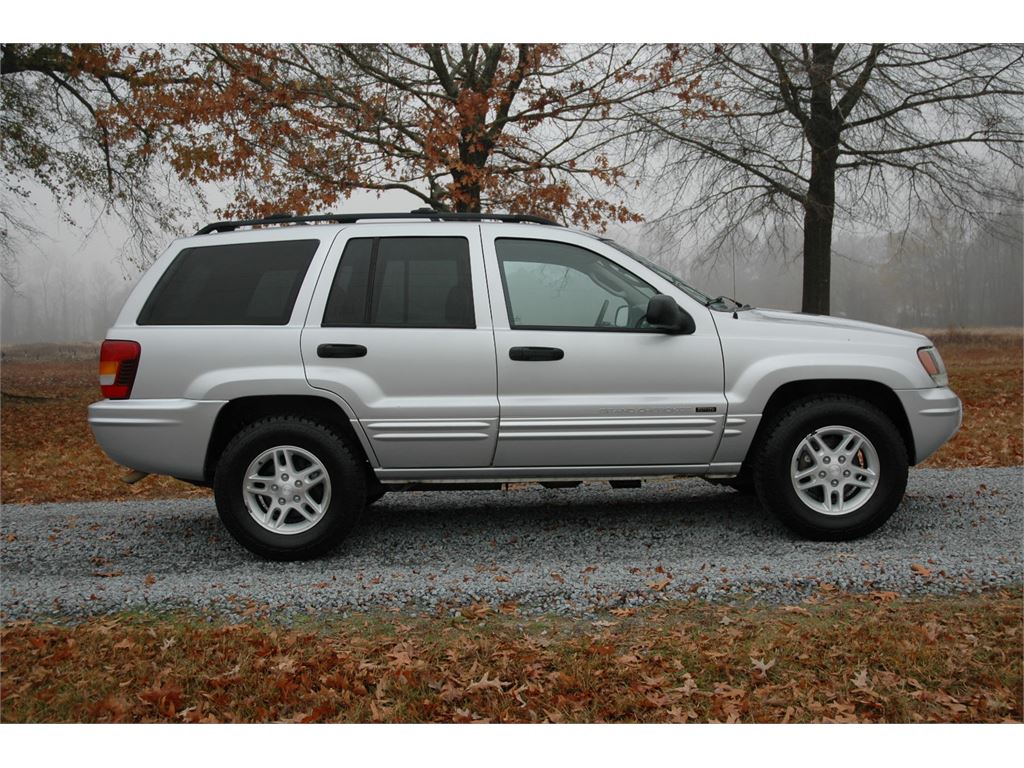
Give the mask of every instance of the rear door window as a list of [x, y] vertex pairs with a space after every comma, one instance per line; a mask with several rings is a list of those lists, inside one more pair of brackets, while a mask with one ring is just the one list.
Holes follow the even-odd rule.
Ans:
[[385, 237], [352, 239], [347, 243], [333, 282], [322, 322], [322, 326], [371, 326], [394, 327], [475, 328], [468, 242], [464, 237]]
[[196, 247], [182, 250], [158, 282], [138, 318], [138, 325], [285, 325], [289, 322], [298, 292], [320, 241], [311, 239]]

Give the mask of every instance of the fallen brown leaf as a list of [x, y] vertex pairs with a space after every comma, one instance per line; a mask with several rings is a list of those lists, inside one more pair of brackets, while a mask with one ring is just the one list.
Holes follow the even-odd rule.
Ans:
[[489, 674], [486, 670], [480, 680], [470, 684], [466, 687], [466, 691], [471, 692], [486, 689], [495, 689], [500, 691], [506, 686], [511, 684], [501, 680], [497, 677], [489, 678]]

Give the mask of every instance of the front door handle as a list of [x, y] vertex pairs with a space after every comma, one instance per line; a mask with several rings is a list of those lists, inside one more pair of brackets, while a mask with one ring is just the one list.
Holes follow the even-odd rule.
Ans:
[[516, 361], [552, 361], [564, 359], [564, 352], [561, 348], [547, 347], [536, 347], [522, 346], [510, 348], [509, 353], [510, 359]]
[[357, 358], [366, 356], [367, 350], [366, 346], [355, 344], [322, 344], [317, 347], [317, 355], [321, 358]]

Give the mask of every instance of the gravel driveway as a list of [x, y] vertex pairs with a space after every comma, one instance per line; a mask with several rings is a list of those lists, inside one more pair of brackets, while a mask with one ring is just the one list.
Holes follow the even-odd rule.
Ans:
[[56, 613], [77, 616], [125, 609], [191, 606], [230, 613], [340, 611], [383, 605], [419, 611], [486, 600], [494, 605], [512, 600], [525, 610], [585, 611], [683, 597], [725, 601], [748, 595], [770, 601], [797, 601], [819, 589], [945, 593], [1022, 583], [1022, 536], [1024, 532], [1024, 467], [998, 469], [912, 470], [905, 503], [884, 528], [861, 541], [834, 544], [799, 541], [762, 513], [753, 500], [697, 480], [646, 484], [638, 490], [614, 490], [600, 484], [572, 490], [531, 489], [505, 492], [396, 493], [382, 499], [343, 546], [325, 559], [303, 563], [264, 563], [237, 546], [222, 529], [211, 500], [80, 503], [4, 506], [0, 515], [2, 608], [5, 620]]

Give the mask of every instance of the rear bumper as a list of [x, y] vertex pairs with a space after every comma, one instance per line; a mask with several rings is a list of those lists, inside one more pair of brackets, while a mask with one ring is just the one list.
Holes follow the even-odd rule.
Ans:
[[206, 451], [217, 414], [226, 401], [201, 401], [181, 399], [102, 400], [88, 407], [88, 421], [96, 440], [107, 455], [116, 462], [133, 469], [151, 473], [164, 474], [190, 480], [203, 480]]
[[915, 452], [914, 463], [920, 463], [929, 457], [957, 432], [961, 425], [963, 414], [961, 402], [955, 393], [946, 387], [916, 390], [897, 390], [896, 393], [902, 403], [909, 422], [914, 439]]

